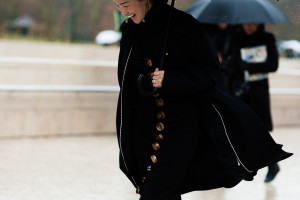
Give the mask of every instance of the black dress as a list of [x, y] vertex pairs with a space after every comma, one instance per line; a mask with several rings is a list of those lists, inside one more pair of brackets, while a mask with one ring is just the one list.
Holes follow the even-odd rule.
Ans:
[[144, 22], [135, 25], [131, 20], [123, 24], [121, 45], [119, 59], [118, 74], [120, 90], [117, 113], [117, 132], [120, 151], [120, 168], [141, 194], [141, 200], [180, 200], [180, 194], [196, 190], [204, 190], [222, 187], [233, 187], [241, 181], [246, 179], [251, 181], [257, 170], [270, 164], [286, 158], [291, 155], [281, 150], [281, 145], [276, 144], [269, 134], [260, 123], [252, 111], [242, 102], [233, 98], [216, 87], [219, 70], [218, 59], [212, 44], [198, 22], [191, 16], [181, 11], [175, 9], [168, 39], [166, 60], [164, 68], [165, 72], [163, 87], [155, 95], [147, 97], [140, 95], [137, 89], [137, 77], [141, 73], [148, 77], [159, 65], [162, 52], [162, 46], [170, 9], [167, 4], [157, 4], [148, 12]]

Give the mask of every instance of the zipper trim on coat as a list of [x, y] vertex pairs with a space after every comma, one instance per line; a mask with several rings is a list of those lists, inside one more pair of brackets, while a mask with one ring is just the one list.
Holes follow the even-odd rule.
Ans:
[[230, 145], [235, 155], [238, 162], [238, 165], [242, 165], [245, 170], [250, 173], [255, 172], [250, 170], [241, 162], [241, 160], [239, 158], [239, 157], [232, 144], [228, 135], [226, 127], [221, 114], [220, 113], [214, 105], [213, 103], [212, 105], [218, 114], [222, 122], [223, 127], [227, 138]]
[[[120, 145], [120, 150], [123, 160], [125, 166], [128, 172], [129, 172], [129, 170], [125, 161], [125, 159], [122, 148], [122, 139], [121, 141], [122, 135], [122, 128], [123, 122], [122, 124], [123, 115], [122, 117], [123, 113], [123, 88], [125, 75], [127, 68], [128, 63], [132, 50], [133, 44], [130, 49], [130, 51], [126, 61], [125, 67], [123, 72], [122, 83], [121, 85], [122, 87], [120, 91], [121, 92], [120, 99], [121, 97], [120, 108], [120, 130], [119, 128], [120, 133], [120, 137], [119, 141]], [[138, 187], [137, 183], [136, 182], [132, 176], [131, 177], [136, 187]]]

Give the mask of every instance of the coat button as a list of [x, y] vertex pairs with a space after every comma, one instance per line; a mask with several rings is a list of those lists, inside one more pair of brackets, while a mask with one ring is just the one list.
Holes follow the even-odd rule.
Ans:
[[151, 72], [149, 74], [148, 72], [148, 77], [151, 79], [153, 79], [154, 74], [155, 73]]
[[152, 166], [150, 165], [148, 167], [147, 165], [147, 170], [149, 173], [152, 169]]
[[136, 190], [136, 194], [140, 194], [141, 192], [140, 188], [137, 188]]
[[160, 107], [164, 106], [164, 102], [162, 98], [158, 98], [157, 100], [156, 98], [156, 104], [159, 108]]
[[161, 120], [165, 118], [165, 113], [163, 111], [159, 111], [156, 116], [158, 120]]
[[158, 93], [157, 93], [152, 96], [156, 98], [160, 96], [160, 94]]
[[156, 127], [158, 131], [161, 131], [165, 129], [163, 128], [165, 128], [163, 123], [160, 122], [156, 124]]
[[146, 59], [145, 61], [145, 65], [148, 67], [152, 67], [153, 64], [151, 59]]
[[141, 182], [144, 183], [146, 179], [146, 177], [142, 177]]
[[160, 149], [160, 146], [158, 142], [156, 142], [152, 144], [153, 149], [156, 151]]
[[158, 161], [158, 160], [156, 156], [154, 155], [152, 155], [151, 158], [152, 161], [155, 165]]
[[163, 141], [163, 139], [164, 139], [162, 134], [158, 134], [155, 136], [157, 141]]

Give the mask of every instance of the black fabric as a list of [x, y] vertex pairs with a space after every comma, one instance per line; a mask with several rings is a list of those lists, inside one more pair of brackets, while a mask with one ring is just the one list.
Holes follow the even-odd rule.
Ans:
[[269, 86], [268, 79], [264, 80], [251, 82], [249, 84], [249, 90], [241, 99], [253, 109], [259, 117], [268, 131], [272, 131], [273, 130], [273, 126], [271, 114], [271, 103], [269, 91]]
[[[222, 187], [233, 187], [244, 179], [251, 180], [258, 169], [271, 163], [281, 160], [291, 155], [286, 153], [276, 144], [257, 118], [250, 108], [217, 88], [217, 79], [220, 70], [217, 56], [210, 40], [199, 24], [193, 17], [175, 9], [167, 46], [167, 53], [163, 86], [159, 91], [160, 97], [141, 97], [136, 91], [135, 79], [137, 72], [147, 74], [155, 69], [159, 64], [162, 53], [162, 44], [168, 13], [171, 8], [167, 5], [160, 5], [152, 8], [147, 15], [144, 22], [140, 24], [135, 24], [130, 20], [122, 25], [123, 34], [119, 58], [118, 75], [121, 90], [119, 97], [117, 115], [117, 132], [120, 150], [120, 168], [131, 181], [135, 187], [142, 189], [141, 200], [160, 199], [180, 199], [180, 194], [196, 190], [204, 190]], [[166, 138], [161, 144], [161, 149], [156, 152], [158, 159], [158, 164], [152, 164], [154, 168], [147, 176], [148, 182], [142, 184], [141, 179], [146, 172], [145, 166], [151, 163], [149, 154], [153, 153], [151, 145], [155, 140], [154, 136], [158, 133], [154, 126], [158, 122], [154, 116], [158, 110], [163, 110], [167, 116], [161, 121], [166, 126], [162, 133]], [[246, 171], [238, 162], [236, 156], [225, 134], [228, 134], [231, 138], [241, 159], [249, 168], [251, 172]], [[156, 98], [162, 98], [166, 104], [162, 107], [155, 107]], [[149, 58], [153, 61], [153, 67], [147, 67], [143, 61]], [[258, 153], [262, 153], [258, 160], [254, 159]], [[229, 128], [226, 133], [223, 122]], [[132, 46], [132, 51], [129, 60], [128, 57]], [[212, 103], [217, 107], [218, 111], [213, 108]], [[218, 112], [222, 113], [222, 119]]]
[[[210, 103], [218, 112], [211, 113], [207, 111], [209, 118], [206, 118], [205, 122], [210, 136], [217, 135], [221, 137], [218, 141], [214, 141], [215, 144], [221, 143], [226, 144], [225, 142], [227, 135], [244, 165], [249, 167], [247, 168], [254, 171], [269, 165], [277, 160], [280, 161], [292, 155], [281, 150], [282, 145], [276, 144], [270, 134], [265, 128], [265, 127], [256, 114], [249, 106], [242, 101], [234, 97], [229, 95], [218, 89], [209, 92], [207, 99]], [[226, 157], [231, 156], [227, 153], [230, 149], [228, 145], [227, 145], [222, 147], [223, 151], [219, 151], [220, 155]], [[223, 134], [222, 131], [225, 127], [227, 134]], [[218, 118], [222, 118], [221, 122], [215, 119]], [[220, 123], [225, 124], [221, 127]]]
[[[257, 32], [250, 36], [243, 31], [235, 37], [235, 39], [232, 43], [230, 49], [233, 60], [229, 66], [230, 70], [233, 70], [232, 74], [229, 74], [231, 80], [232, 80], [230, 84], [239, 79], [242, 84], [244, 77], [244, 70], [247, 70], [250, 74], [263, 73], [275, 72], [278, 68], [278, 52], [276, 46], [276, 41], [274, 37], [271, 33], [265, 33], [261, 25]], [[270, 104], [269, 87], [268, 79], [264, 80], [249, 82], [248, 84], [249, 88], [241, 98], [245, 102], [254, 110], [267, 129], [272, 132], [273, 126], [272, 121]], [[262, 63], [246, 63], [241, 60], [240, 48], [260, 46], [261, 45], [266, 45], [268, 54], [266, 62]], [[229, 88], [233, 88], [230, 85]]]
[[[186, 173], [192, 165], [192, 161], [197, 152], [203, 152], [203, 149], [198, 149], [204, 146], [201, 144], [206, 140], [202, 140], [203, 134], [201, 133], [203, 129], [199, 123], [199, 119], [195, 118], [191, 118], [175, 123], [165, 123], [166, 128], [162, 133], [164, 136], [164, 141], [160, 143], [161, 149], [157, 151], [152, 150], [151, 143], [148, 143], [144, 136], [142, 142], [140, 137], [140, 142], [135, 145], [135, 153], [139, 161], [138, 164], [141, 171], [141, 176], [146, 176], [146, 182], [142, 187], [141, 200], [166, 200], [164, 199], [176, 200], [180, 197]], [[151, 173], [146, 171], [146, 167], [152, 164], [150, 157], [153, 154], [157, 156], [158, 162], [157, 164], [153, 165]], [[142, 127], [141, 131], [147, 132], [152, 138], [147, 141], [155, 142], [155, 130], [151, 131], [145, 131]]]

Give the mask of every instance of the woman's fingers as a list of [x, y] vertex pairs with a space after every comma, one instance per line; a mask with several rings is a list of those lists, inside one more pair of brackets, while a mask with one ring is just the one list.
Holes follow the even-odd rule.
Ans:
[[158, 68], [156, 68], [153, 75], [153, 79], [152, 81], [153, 87], [160, 88], [162, 87], [162, 84], [164, 76], [164, 72], [162, 69], [160, 72]]

